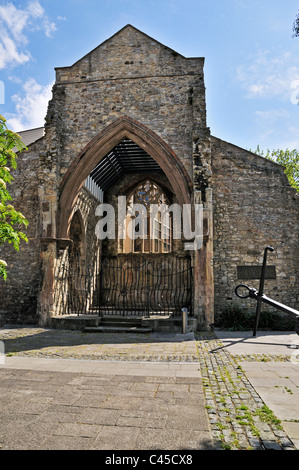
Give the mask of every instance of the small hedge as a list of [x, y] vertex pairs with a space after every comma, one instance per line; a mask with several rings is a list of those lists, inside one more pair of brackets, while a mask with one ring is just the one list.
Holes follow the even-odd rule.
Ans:
[[[222, 311], [216, 320], [215, 325], [216, 327], [226, 329], [233, 331], [251, 330], [254, 326], [255, 316], [255, 312], [248, 312], [236, 305], [231, 305]], [[277, 312], [262, 311], [259, 320], [258, 329], [264, 329], [280, 331], [291, 331], [295, 330], [296, 324], [296, 318], [287, 315], [276, 313]]]

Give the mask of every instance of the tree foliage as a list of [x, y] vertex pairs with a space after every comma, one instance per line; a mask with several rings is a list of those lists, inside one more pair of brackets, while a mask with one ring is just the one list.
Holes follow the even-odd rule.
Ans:
[[282, 165], [284, 168], [285, 173], [289, 181], [290, 185], [294, 188], [299, 192], [299, 153], [297, 149], [291, 150], [281, 150], [279, 149], [270, 151], [269, 148], [266, 153], [257, 146], [255, 153], [266, 158], [270, 159], [270, 160]]
[[[17, 156], [15, 152], [18, 151], [23, 150], [25, 147], [19, 135], [13, 132], [7, 128], [6, 121], [4, 117], [0, 115], [0, 246], [6, 243], [12, 244], [15, 250], [19, 250], [21, 240], [29, 241], [26, 236], [22, 231], [23, 226], [27, 227], [28, 223], [22, 213], [16, 210], [10, 202], [12, 199], [8, 190], [8, 185], [14, 180], [10, 172], [17, 167]], [[0, 275], [5, 281], [7, 278], [7, 264], [4, 260], [0, 259]]]
[[299, 37], [299, 11], [294, 22], [293, 27], [293, 37]]

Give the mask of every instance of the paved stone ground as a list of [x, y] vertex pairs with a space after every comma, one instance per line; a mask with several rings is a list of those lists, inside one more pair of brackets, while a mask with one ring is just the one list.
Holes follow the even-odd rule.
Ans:
[[273, 412], [277, 418], [281, 421], [281, 425], [286, 432], [296, 448], [299, 449], [299, 337], [295, 332], [269, 331], [258, 331], [257, 336], [253, 338], [252, 331], [234, 332], [216, 330], [217, 337], [221, 340], [222, 346], [236, 362], [245, 374], [251, 385], [262, 400]]
[[175, 368], [165, 375], [165, 367], [157, 368], [154, 375], [149, 368], [146, 374], [140, 370], [140, 374], [126, 373], [126, 364], [120, 369], [115, 362], [109, 365], [115, 368], [114, 373], [106, 373], [101, 367], [94, 373], [78, 372], [77, 366], [73, 366], [74, 373], [69, 371], [72, 366], [71, 362], [80, 362], [83, 367], [85, 361], [58, 360], [65, 364], [67, 372], [52, 370], [57, 360], [50, 359], [45, 363], [51, 370], [36, 370], [29, 358], [21, 358], [25, 362], [20, 362], [22, 369], [13, 369], [8, 363], [8, 368], [1, 371], [1, 423], [0, 442], [3, 450], [123, 450], [180, 449], [197, 450], [212, 447], [209, 425], [203, 399], [200, 378], [181, 369], [179, 377]]
[[262, 399], [248, 379], [237, 356], [232, 356], [223, 345], [221, 341], [212, 334], [197, 334], [197, 343], [207, 406], [215, 445], [222, 448], [232, 449], [275, 450], [296, 450], [294, 443], [289, 439], [280, 422]]
[[[217, 449], [292, 450], [297, 449], [277, 419], [247, 378], [240, 361], [228, 351], [214, 333], [199, 333], [194, 335], [156, 334], [143, 335], [129, 334], [97, 334], [35, 328], [10, 328], [0, 328], [0, 340], [4, 341], [6, 358], [5, 364], [0, 368], [2, 401], [0, 405], [1, 421], [0, 443], [3, 449], [137, 449], [141, 450], [156, 449]], [[285, 355], [280, 361], [289, 359]]]
[[5, 341], [5, 354], [20, 355], [34, 357], [68, 358], [109, 360], [160, 361], [190, 362], [198, 360], [197, 353], [194, 342], [189, 340], [194, 338], [193, 334], [186, 335], [176, 334], [163, 334], [153, 333], [149, 334], [111, 333], [86, 333], [78, 331], [45, 329], [32, 327], [33, 328], [0, 328], [0, 340]]

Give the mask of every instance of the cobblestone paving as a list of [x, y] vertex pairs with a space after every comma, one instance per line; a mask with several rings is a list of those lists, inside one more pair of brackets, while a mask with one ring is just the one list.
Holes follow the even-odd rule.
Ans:
[[[285, 450], [295, 450], [294, 446], [283, 430], [279, 422], [265, 404], [245, 376], [238, 358], [232, 357], [222, 346], [221, 341], [216, 338], [213, 333], [197, 334], [197, 344], [207, 408], [210, 420], [215, 445], [222, 449]], [[251, 360], [256, 360], [256, 356]], [[246, 356], [247, 361], [250, 356]], [[271, 356], [266, 359], [271, 360]], [[262, 359], [265, 360], [265, 354]]]
[[[227, 352], [222, 343], [213, 333], [197, 333], [194, 341], [171, 341], [166, 334], [163, 341], [159, 336], [150, 335], [118, 334], [85, 334], [81, 332], [50, 330], [34, 328], [19, 328], [15, 329], [0, 329], [0, 340], [4, 341], [6, 355], [14, 355], [40, 357], [127, 361], [199, 362], [201, 369], [202, 380], [207, 410], [210, 422], [215, 447], [220, 450], [224, 449], [241, 450], [245, 449], [262, 450], [295, 450], [294, 446], [284, 431], [279, 422], [265, 404], [247, 379], [245, 374], [242, 370], [242, 360], [250, 360], [249, 356], [235, 358]], [[290, 359], [285, 356], [278, 357], [262, 355], [258, 358], [255, 354], [251, 359], [265, 361], [286, 361]]]
[[193, 362], [198, 360], [197, 351], [194, 345], [194, 341], [173, 341], [173, 335], [164, 334], [162, 340], [159, 334], [109, 333], [102, 334], [96, 333], [86, 333], [78, 331], [44, 329], [40, 328], [2, 328], [0, 332], [0, 338], [5, 344], [5, 353], [11, 355], [18, 355], [34, 357], [43, 357], [105, 360], [158, 361]]

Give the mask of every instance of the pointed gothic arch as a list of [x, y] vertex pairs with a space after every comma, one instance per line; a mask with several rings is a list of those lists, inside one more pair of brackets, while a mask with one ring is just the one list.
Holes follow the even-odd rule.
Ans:
[[69, 168], [64, 177], [60, 187], [60, 193], [59, 206], [57, 218], [57, 238], [61, 240], [65, 239], [69, 239], [69, 232], [71, 219], [78, 194], [86, 179], [93, 169], [105, 155], [125, 138], [129, 138], [147, 152], [159, 165], [168, 179], [181, 205], [191, 203], [190, 191], [192, 187], [192, 182], [186, 170], [181, 162], [171, 148], [159, 136], [144, 125], [127, 116], [118, 119], [109, 125], [101, 132], [89, 143], [85, 147], [77, 156]]

